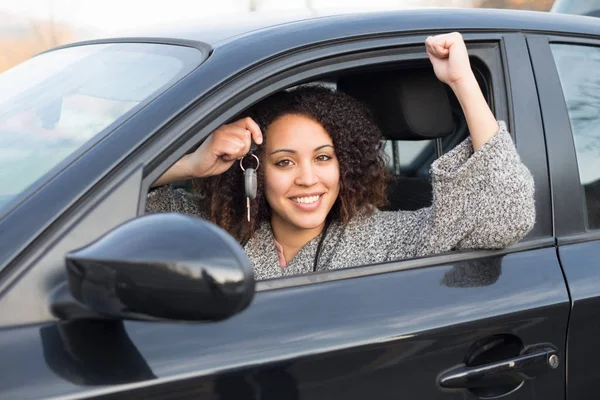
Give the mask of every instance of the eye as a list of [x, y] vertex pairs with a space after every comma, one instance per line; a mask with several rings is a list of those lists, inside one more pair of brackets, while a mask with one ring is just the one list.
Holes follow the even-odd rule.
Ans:
[[318, 155], [320, 156], [316, 157], [316, 160], [322, 162], [327, 161], [332, 159], [332, 157], [328, 155]]
[[292, 165], [292, 161], [288, 159], [284, 159], [275, 163], [275, 166], [282, 167], [286, 167]]

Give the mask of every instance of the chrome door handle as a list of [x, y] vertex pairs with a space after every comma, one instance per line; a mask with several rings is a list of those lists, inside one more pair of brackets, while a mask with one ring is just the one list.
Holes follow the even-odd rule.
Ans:
[[441, 374], [438, 379], [439, 386], [446, 389], [467, 389], [498, 386], [508, 381], [519, 382], [532, 379], [538, 375], [546, 373], [557, 368], [559, 364], [559, 360], [557, 350], [549, 346], [547, 347], [538, 347], [534, 351], [511, 358], [478, 366], [469, 367], [462, 365], [447, 371]]

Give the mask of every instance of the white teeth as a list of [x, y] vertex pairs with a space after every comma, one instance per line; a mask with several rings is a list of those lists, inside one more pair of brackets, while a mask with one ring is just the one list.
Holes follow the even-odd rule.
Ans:
[[307, 204], [316, 202], [320, 197], [320, 195], [315, 195], [317, 196], [304, 197], [294, 198], [291, 200], [297, 203], [306, 204]]

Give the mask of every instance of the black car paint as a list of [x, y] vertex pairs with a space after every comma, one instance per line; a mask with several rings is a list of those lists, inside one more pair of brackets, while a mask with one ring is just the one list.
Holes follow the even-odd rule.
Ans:
[[598, 288], [600, 281], [600, 246], [597, 241], [561, 246], [559, 254], [572, 299], [572, 308], [569, 326], [568, 342], [569, 364], [569, 381], [568, 394], [570, 398], [597, 398], [598, 394], [597, 382], [600, 377], [600, 372], [594, 365], [600, 354], [600, 347], [596, 345], [600, 332], [600, 298]]
[[[465, 398], [465, 392], [443, 392], [435, 385], [438, 374], [461, 363], [472, 344], [485, 336], [501, 333], [516, 335], [527, 346], [549, 343], [559, 348], [561, 368], [530, 381], [507, 398], [565, 399], [565, 357], [585, 353], [586, 346], [594, 345], [593, 330], [578, 332], [589, 338], [576, 352], [566, 349], [566, 333], [571, 303], [554, 246], [480, 259], [476, 258], [440, 265], [303, 286], [258, 292], [249, 310], [229, 320], [211, 324], [93, 323], [70, 326], [57, 322], [18, 327], [5, 325], [0, 331], [1, 366], [0, 391], [5, 398], [91, 398], [233, 398], [258, 396], [331, 398], [336, 396], [353, 397]], [[2, 274], [3, 297], [22, 274], [32, 250], [43, 251], [55, 230], [48, 231], [24, 251], [27, 245], [73, 204], [83, 207], [94, 198], [93, 185], [137, 173], [143, 144], [162, 124], [209, 92], [218, 94], [217, 87], [258, 61], [311, 42], [323, 42], [357, 34], [371, 35], [398, 30], [398, 25], [424, 33], [446, 25], [449, 29], [482, 30], [487, 22], [498, 31], [521, 29], [595, 35], [600, 34], [598, 26], [571, 25], [571, 19], [537, 19], [521, 14], [511, 19], [504, 14], [423, 12], [398, 24], [404, 13], [363, 22], [359, 17], [338, 18], [340, 26], [324, 19], [269, 29], [217, 46], [205, 64], [104, 139], [0, 221], [0, 264], [9, 266]], [[571, 278], [565, 269], [568, 282], [587, 288], [579, 303], [594, 296], [595, 268], [591, 265]], [[512, 86], [514, 124], [538, 126], [516, 108], [523, 88]], [[189, 137], [167, 145], [167, 140], [157, 135], [144, 146], [168, 149], [192, 141]], [[576, 373], [588, 384], [583, 356], [574, 363], [569, 357], [569, 376]], [[531, 68], [527, 61], [519, 64], [511, 53], [509, 75], [527, 80], [528, 73], [516, 73], [514, 67]], [[569, 379], [569, 398], [583, 398], [585, 386], [570, 386], [578, 381]], [[530, 142], [517, 134], [517, 144], [532, 153]], [[586, 312], [576, 319], [578, 329], [585, 329]], [[506, 40], [507, 53], [518, 52]], [[239, 51], [253, 45], [257, 53]], [[159, 159], [149, 169], [168, 163]], [[68, 221], [74, 210], [57, 221]], [[33, 209], [45, 213], [34, 218]], [[566, 258], [561, 248], [563, 266]], [[574, 333], [571, 325], [569, 343]], [[119, 170], [109, 174], [118, 164]]]
[[[539, 336], [558, 346], [563, 360], [569, 301], [554, 248], [538, 250], [445, 265], [320, 284], [292, 289], [259, 292], [248, 310], [223, 322], [208, 324], [160, 324], [141, 322], [124, 322], [125, 330], [113, 327], [79, 328], [88, 335], [61, 335], [52, 332], [61, 329], [59, 323], [0, 331], [0, 343], [3, 349], [12, 348], [0, 361], [1, 385], [8, 398], [39, 398], [70, 394], [101, 394], [107, 398], [187, 398], [212, 394], [234, 399], [257, 390], [279, 398], [289, 393], [315, 398], [363, 398], [368, 394], [383, 398], [464, 398], [461, 392], [442, 392], [436, 388], [437, 374], [461, 363], [470, 345], [485, 336], [500, 332], [518, 335], [526, 345], [536, 345]], [[531, 381], [511, 398], [526, 399], [533, 393], [544, 399], [562, 399], [563, 375], [560, 369]], [[18, 377], [25, 371], [19, 367], [26, 359], [30, 375], [37, 378], [24, 387]], [[106, 353], [91, 351], [98, 343], [105, 349], [124, 348], [112, 353], [112, 359], [106, 360]], [[107, 386], [122, 382], [128, 378], [131, 383], [125, 386]], [[113, 367], [119, 365], [123, 373], [115, 377]]]

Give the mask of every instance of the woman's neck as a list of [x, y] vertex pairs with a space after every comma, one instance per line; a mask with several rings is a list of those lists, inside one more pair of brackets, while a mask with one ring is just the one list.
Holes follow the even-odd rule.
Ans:
[[322, 224], [315, 228], [309, 229], [304, 229], [293, 226], [278, 218], [271, 218], [271, 225], [275, 239], [282, 247], [285, 259], [289, 262], [299, 252], [301, 248], [321, 233], [324, 229], [325, 223]]

